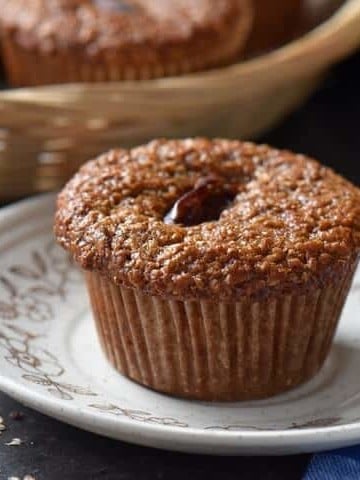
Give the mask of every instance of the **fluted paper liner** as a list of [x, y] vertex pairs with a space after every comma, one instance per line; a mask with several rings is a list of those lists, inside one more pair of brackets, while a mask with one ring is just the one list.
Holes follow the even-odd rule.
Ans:
[[[26, 49], [17, 44], [12, 35], [6, 35], [4, 32], [2, 40], [3, 57], [5, 68], [10, 84], [14, 86], [34, 86], [52, 84], [83, 82], [99, 82], [131, 80], [145, 80], [170, 76], [177, 76], [205, 70], [210, 68], [224, 66], [231, 62], [240, 51], [240, 42], [237, 36], [222, 45], [215, 45], [212, 51], [199, 55], [190, 55], [186, 58], [170, 60], [163, 63], [156, 62], [140, 65], [132, 64], [123, 58], [115, 59], [101, 58], [92, 60], [82, 57], [77, 53], [73, 51], [58, 53], [43, 53], [36, 50]], [[245, 40], [248, 28], [243, 34]]]
[[235, 303], [218, 303], [206, 301], [185, 301], [167, 300], [146, 295], [139, 291], [116, 285], [97, 273], [87, 272], [86, 278], [101, 344], [109, 361], [118, 371], [139, 383], [156, 390], [178, 396], [204, 400], [220, 400], [233, 401], [268, 397], [292, 388], [311, 378], [322, 366], [328, 353], [345, 300], [351, 284], [354, 268], [349, 268], [336, 282], [302, 295], [286, 295], [255, 302], [245, 298]]

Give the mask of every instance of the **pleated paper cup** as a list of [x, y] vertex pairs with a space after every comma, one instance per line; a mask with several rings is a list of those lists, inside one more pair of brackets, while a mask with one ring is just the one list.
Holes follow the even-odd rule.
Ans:
[[215, 44], [211, 50], [186, 56], [182, 54], [178, 59], [176, 55], [169, 59], [140, 62], [141, 59], [135, 57], [133, 61], [124, 54], [119, 53], [111, 56], [105, 54], [97, 58], [86, 57], [71, 49], [60, 53], [54, 52], [42, 52], [35, 49], [27, 49], [18, 44], [11, 33], [7, 34], [3, 32], [1, 40], [4, 64], [9, 83], [13, 86], [35, 86], [68, 83], [86, 83], [132, 81], [147, 80], [165, 77], [180, 76], [213, 68], [225, 66], [233, 62], [239, 57], [249, 33], [251, 24], [251, 15], [249, 11], [248, 19], [246, 16], [239, 24], [237, 31], [229, 40]]
[[303, 295], [285, 295], [257, 301], [245, 298], [232, 303], [195, 300], [185, 301], [169, 300], [144, 294], [140, 291], [116, 285], [98, 273], [86, 272], [86, 279], [101, 345], [110, 363], [122, 374], [143, 385], [158, 391], [177, 396], [208, 401], [232, 401], [264, 398], [283, 392], [308, 380], [321, 368], [328, 354], [340, 315], [350, 287], [355, 268], [353, 264], [347, 267], [340, 278], [320, 289], [314, 289]]

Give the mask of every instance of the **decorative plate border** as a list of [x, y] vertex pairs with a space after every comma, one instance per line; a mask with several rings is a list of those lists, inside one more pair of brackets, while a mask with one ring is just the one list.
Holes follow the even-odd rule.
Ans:
[[[81, 281], [81, 276], [67, 255], [51, 239], [42, 244], [38, 248], [29, 250], [27, 264], [15, 264], [0, 272], [0, 350], [5, 361], [21, 371], [21, 379], [42, 387], [50, 394], [63, 401], [71, 401], [78, 395], [85, 397], [101, 397], [98, 393], [86, 387], [69, 383], [65, 380], [66, 370], [57, 357], [52, 353], [36, 344], [47, 337], [46, 328], [40, 328], [40, 333], [17, 326], [17, 319], [25, 317], [28, 323], [37, 326], [36, 330], [52, 321], [55, 317], [52, 305], [52, 298], [65, 302], [73, 284]], [[87, 407], [104, 414], [127, 418], [133, 421], [170, 427], [189, 428], [189, 424], [172, 417], [160, 417], [148, 411], [130, 409], [109, 403], [105, 400], [98, 403], [89, 403]], [[304, 429], [338, 425], [347, 420], [339, 416], [310, 419], [304, 423], [294, 422], [284, 427], [276, 425], [263, 427], [242, 424], [204, 426], [203, 430], [236, 432], [245, 431], [270, 431]], [[358, 293], [360, 301], [360, 281], [353, 286]]]

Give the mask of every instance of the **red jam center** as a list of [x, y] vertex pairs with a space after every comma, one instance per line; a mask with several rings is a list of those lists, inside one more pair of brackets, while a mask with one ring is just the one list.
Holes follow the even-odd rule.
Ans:
[[197, 182], [192, 190], [186, 193], [178, 199], [170, 211], [165, 216], [163, 221], [167, 224], [181, 224], [185, 226], [193, 226], [201, 223], [218, 220], [221, 214], [232, 202], [236, 195], [234, 189], [228, 186], [224, 186], [222, 180], [215, 176], [210, 176], [201, 179]]

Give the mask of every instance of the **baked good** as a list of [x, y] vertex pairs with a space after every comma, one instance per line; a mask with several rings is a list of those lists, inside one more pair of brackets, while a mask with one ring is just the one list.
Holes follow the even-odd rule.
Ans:
[[0, 0], [0, 28], [2, 32], [2, 44], [9, 81], [14, 85], [36, 85], [69, 82], [89, 82], [146, 79], [188, 73], [228, 64], [240, 55], [248, 36], [252, 22], [252, 0], [217, 0], [215, 9], [213, 0]]
[[247, 56], [251, 56], [266, 52], [272, 49], [280, 46], [291, 40], [297, 32], [297, 26], [302, 10], [303, 0], [253, 0], [255, 13], [253, 26], [246, 49]]
[[313, 376], [321, 367], [327, 355], [360, 253], [360, 191], [331, 170], [304, 156], [250, 143], [217, 139], [199, 139], [159, 140], [131, 150], [114, 150], [84, 165], [58, 196], [55, 229], [57, 240], [86, 272], [86, 280], [102, 346], [110, 362], [123, 374], [144, 385], [174, 395], [205, 400], [236, 400], [268, 397], [298, 385]]

